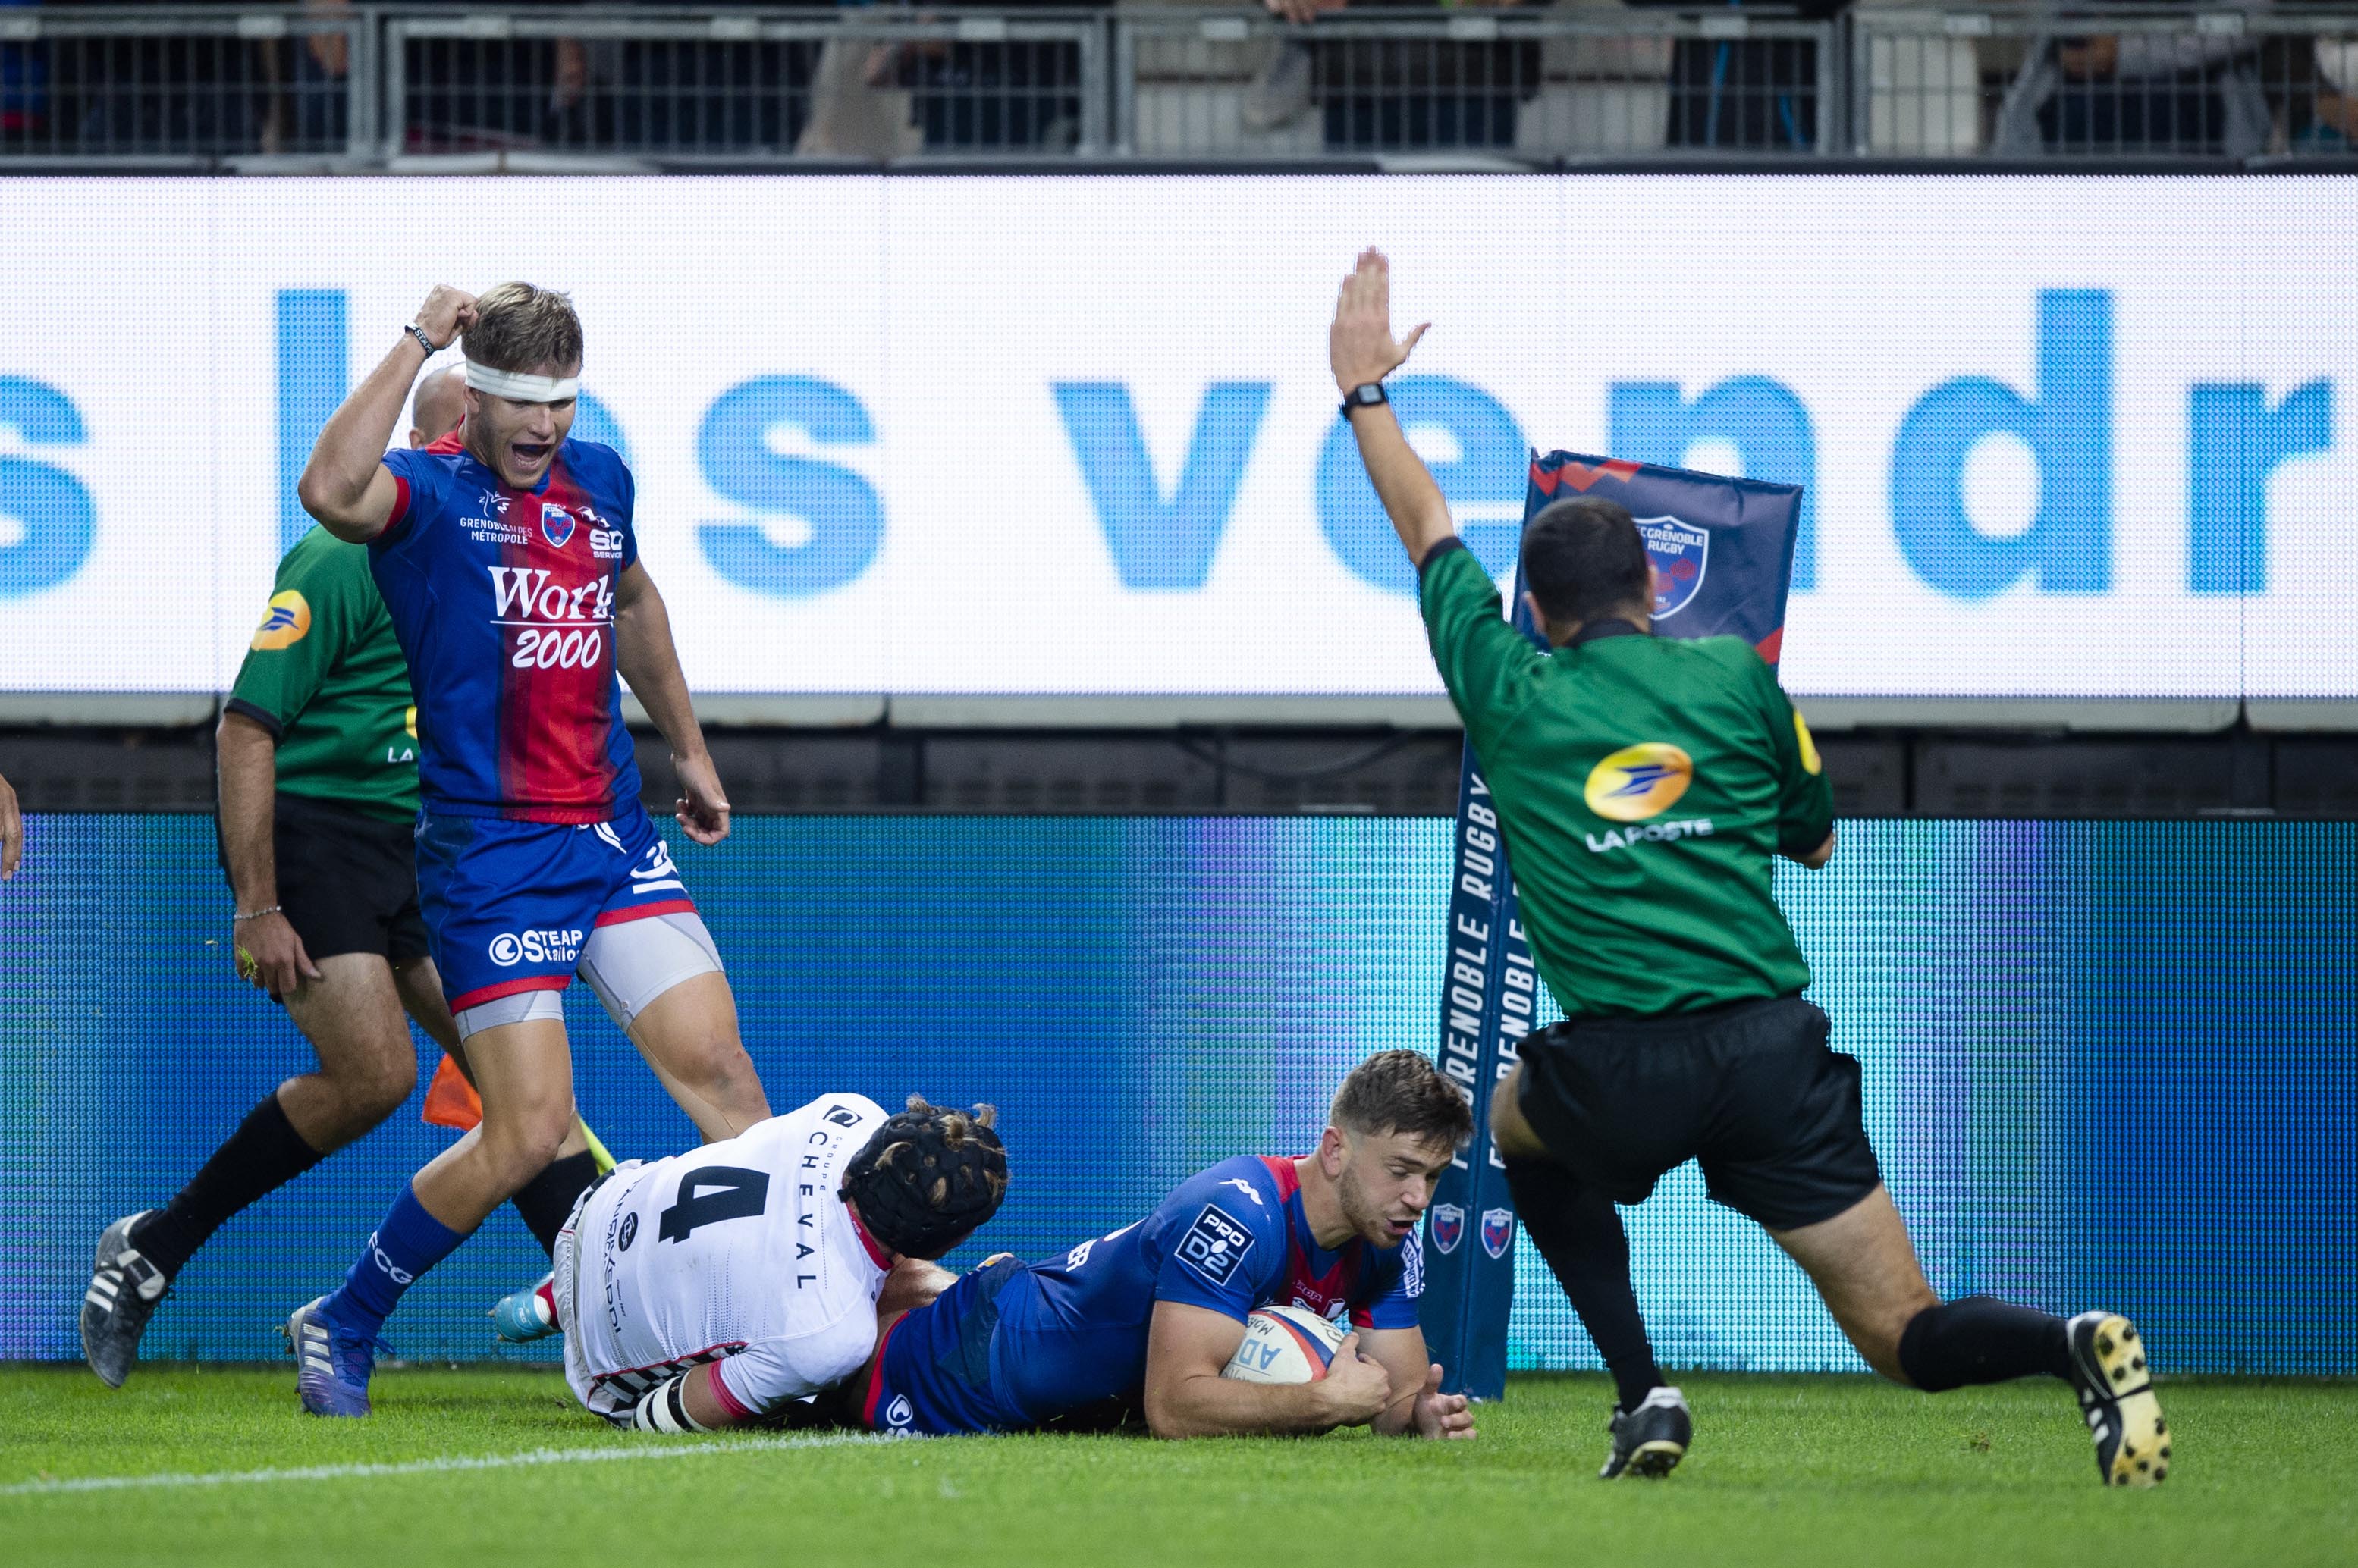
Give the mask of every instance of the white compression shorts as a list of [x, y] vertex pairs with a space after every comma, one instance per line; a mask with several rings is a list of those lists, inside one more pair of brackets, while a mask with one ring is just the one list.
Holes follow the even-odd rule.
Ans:
[[[595, 928], [585, 944], [578, 969], [619, 1026], [627, 1033], [646, 1007], [670, 989], [700, 974], [723, 971], [717, 947], [698, 914], [690, 912], [663, 914]], [[562, 1019], [561, 993], [552, 989], [515, 992], [457, 1012], [456, 1022], [462, 1040], [484, 1029], [537, 1019]]]

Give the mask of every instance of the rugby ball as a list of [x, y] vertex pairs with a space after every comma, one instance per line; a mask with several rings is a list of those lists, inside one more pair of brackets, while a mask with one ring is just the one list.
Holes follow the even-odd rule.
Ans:
[[1348, 1329], [1304, 1308], [1288, 1305], [1271, 1305], [1255, 1310], [1248, 1320], [1245, 1337], [1221, 1374], [1224, 1378], [1260, 1384], [1299, 1384], [1323, 1380]]

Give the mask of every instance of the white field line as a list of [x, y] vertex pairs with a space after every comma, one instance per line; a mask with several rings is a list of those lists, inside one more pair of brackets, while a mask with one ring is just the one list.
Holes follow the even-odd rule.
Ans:
[[659, 1446], [540, 1449], [501, 1454], [446, 1456], [396, 1463], [356, 1464], [211, 1473], [165, 1473], [27, 1481], [0, 1487], [0, 1498], [139, 1489], [204, 1487], [271, 1483], [331, 1481], [565, 1465], [676, 1460], [725, 1454], [884, 1443], [892, 1439], [862, 1433], [804, 1433], [764, 1437], [725, 1438], [700, 1444]]

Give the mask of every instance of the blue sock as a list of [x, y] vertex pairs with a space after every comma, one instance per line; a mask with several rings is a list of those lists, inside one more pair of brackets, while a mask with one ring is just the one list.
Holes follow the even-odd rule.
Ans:
[[406, 1185], [348, 1273], [345, 1283], [328, 1303], [329, 1314], [347, 1326], [373, 1335], [378, 1332], [408, 1285], [459, 1247], [467, 1237], [435, 1219], [420, 1204], [410, 1186]]

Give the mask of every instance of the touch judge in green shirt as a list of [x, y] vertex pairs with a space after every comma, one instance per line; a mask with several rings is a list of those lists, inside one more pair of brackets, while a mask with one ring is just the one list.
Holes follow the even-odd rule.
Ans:
[[1600, 499], [1565, 499], [1541, 510], [1525, 529], [1521, 563], [1548, 651], [1536, 649], [1502, 617], [1496, 585], [1458, 542], [1444, 501], [1393, 417], [1380, 385], [1425, 330], [1392, 339], [1387, 262], [1369, 250], [1343, 286], [1330, 333], [1330, 362], [1371, 482], [1421, 575], [1421, 603], [1434, 657], [1492, 792], [1534, 960], [1568, 1017], [1527, 1037], [1491, 1103], [1491, 1129], [1521, 1220], [1604, 1352], [1621, 1394], [1606, 1476], [1666, 1474], [1692, 1441], [1691, 1417], [1676, 1390], [1661, 1387], [1628, 1288], [1628, 1244], [1613, 1205], [1641, 1202], [1666, 1171], [1695, 1158], [1714, 1199], [1754, 1219], [1811, 1274], [1838, 1324], [1870, 1367], [1928, 1392], [2045, 1372], [2075, 1388], [2106, 1485], [2151, 1486], [2166, 1476], [2171, 1452], [2137, 1330], [2121, 1314], [2094, 1311], [2069, 1320], [1977, 1295], [1943, 1305], [1928, 1285], [1864, 1131], [1858, 1063], [1829, 1049], [1830, 1021], [1800, 995], [1812, 978], [1770, 890], [1775, 855], [1816, 869], [1834, 853], [1830, 790], [1807, 728], [1753, 651], [1736, 639], [1674, 641], [1651, 635], [1652, 568], [1628, 511]]

